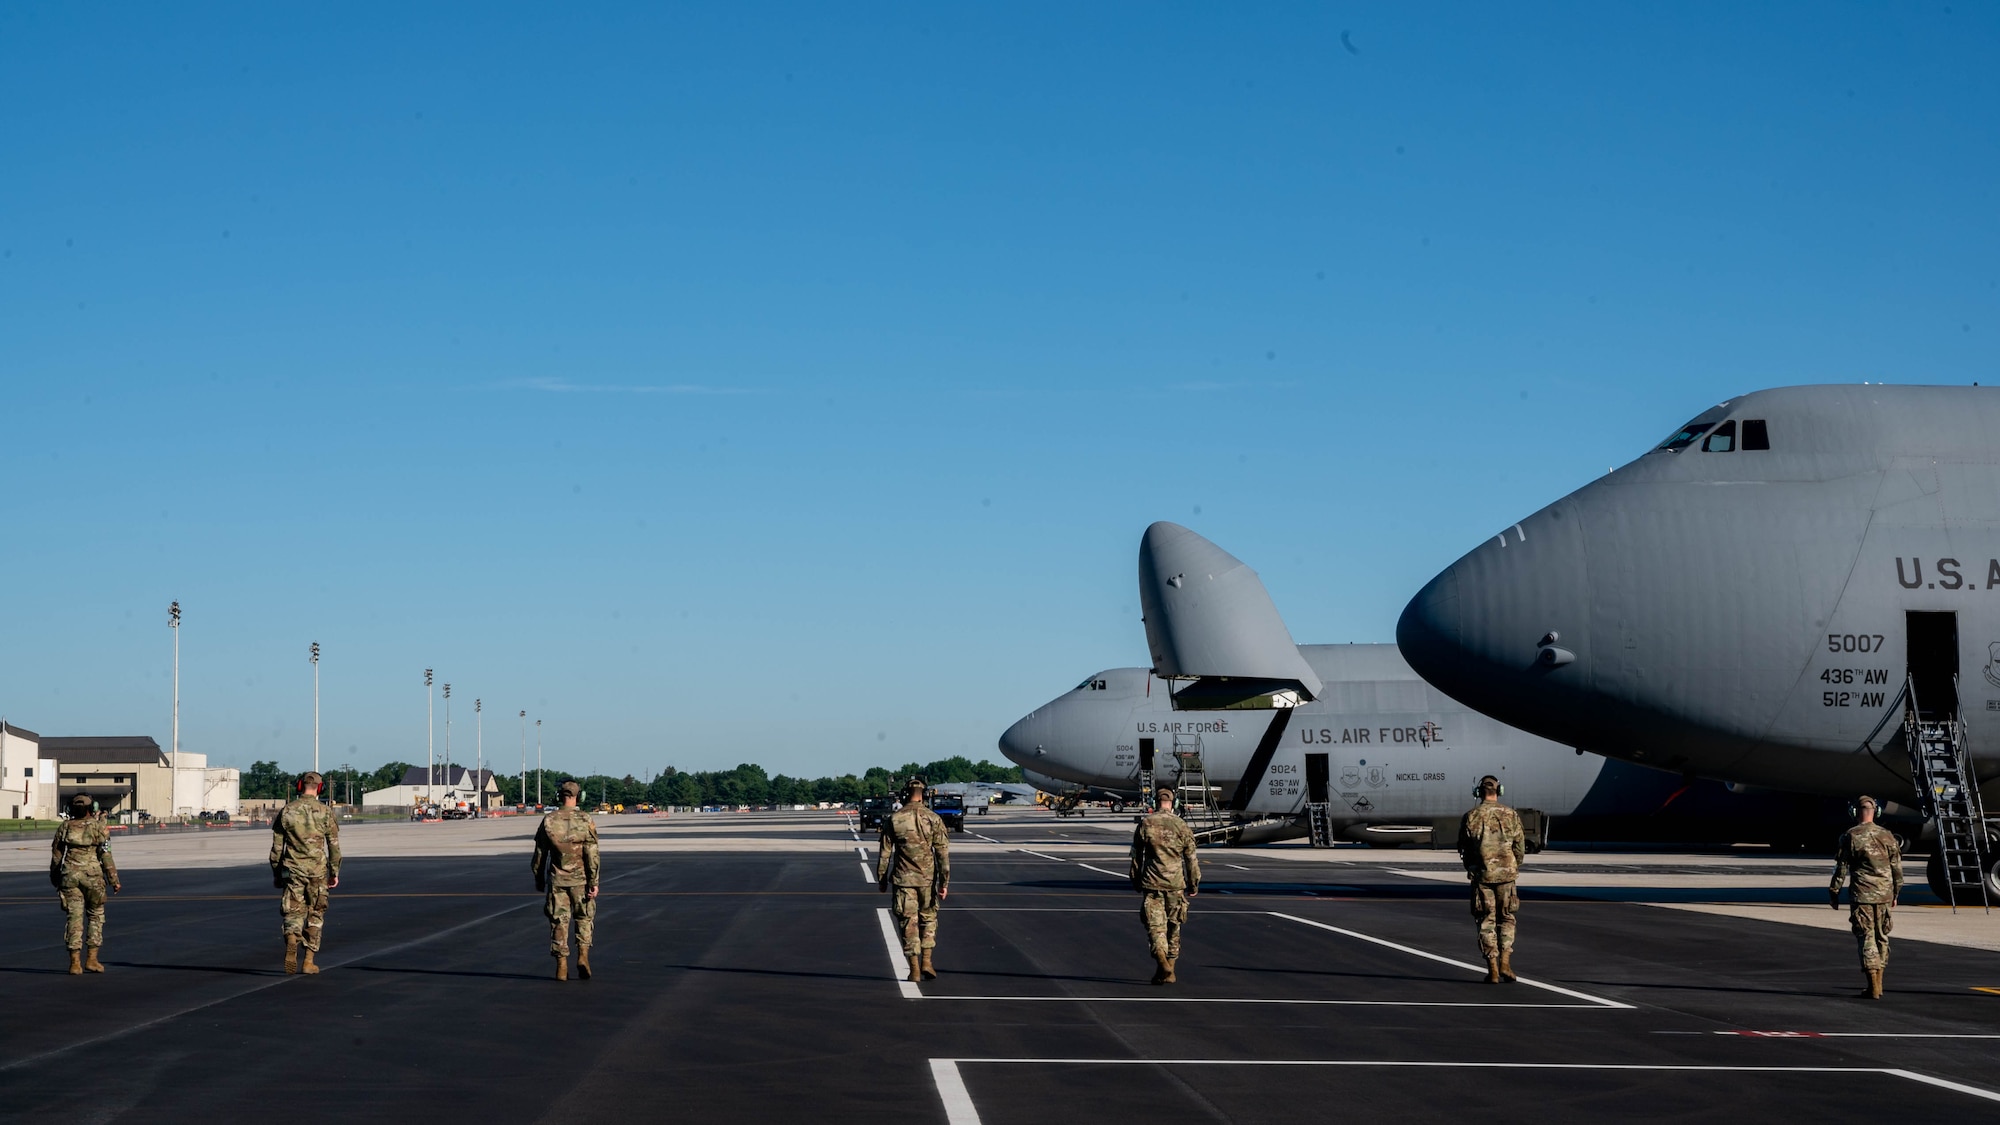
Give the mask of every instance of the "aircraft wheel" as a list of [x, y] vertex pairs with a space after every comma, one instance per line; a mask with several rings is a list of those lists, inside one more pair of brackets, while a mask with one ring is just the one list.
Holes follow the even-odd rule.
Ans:
[[[1926, 879], [1930, 889], [1940, 900], [1950, 902], [1955, 899], [1958, 905], [1982, 905], [1981, 888], [1975, 885], [1952, 887], [1947, 885], [1941, 855], [1933, 853], [1926, 863]], [[1990, 860], [1984, 873], [1985, 901], [2000, 906], [2000, 856]], [[2000, 842], [1989, 839], [1987, 855], [1995, 857], [1995, 848]]]

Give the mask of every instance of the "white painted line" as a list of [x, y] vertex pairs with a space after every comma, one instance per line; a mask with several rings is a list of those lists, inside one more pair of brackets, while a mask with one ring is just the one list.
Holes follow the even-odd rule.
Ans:
[[1157, 995], [1124, 997], [1108, 996], [980, 996], [935, 994], [923, 998], [933, 1001], [1104, 1003], [1149, 1003], [1290, 1006], [1349, 1006], [1364, 1007], [1551, 1009], [1583, 1011], [1603, 1010], [1594, 1005], [1558, 1003], [1460, 1002], [1444, 1002], [1352, 1000], [1162, 996]]
[[2000, 1101], [2000, 1094], [1980, 1088], [1943, 1079], [1899, 1068], [1890, 1068], [1881, 1072], [1916, 1082], [1950, 1090], [1993, 1101]]
[[1067, 862], [1060, 858], [1033, 851], [1026, 849], [1015, 849], [1018, 851], [1041, 858], [1057, 862]]
[[931, 1059], [930, 1063], [935, 1084], [944, 1107], [948, 1125], [980, 1125], [980, 1119], [955, 1061], [947, 1059]]
[[1254, 870], [1251, 868], [1240, 865], [1227, 863], [1221, 863], [1217, 861], [1220, 866], [1227, 867], [1237, 870], [1246, 871]]
[[1247, 1060], [1130, 1058], [1114, 1059], [1044, 1058], [961, 1058], [942, 1060], [959, 1068], [966, 1064], [1025, 1064], [1043, 1066], [1066, 1065], [1212, 1066], [1321, 1067], [1360, 1068], [1373, 1067], [1435, 1069], [1466, 1068], [1470, 1069], [1728, 1073], [1800, 1073], [1855, 1075], [1882, 1074], [1941, 1088], [1992, 1101], [2000, 1101], [2000, 1093], [1898, 1068], [1814, 1066], [1742, 1066], [1682, 1064], [1614, 1064], [1580, 1063], [1336, 1060]]
[[872, 883], [876, 882], [876, 876], [865, 860], [858, 861], [865, 881]]
[[2000, 1034], [1918, 1033], [1839, 1032], [1783, 1031], [1774, 1032], [1740, 1031], [1717, 1031], [1710, 1034], [1755, 1039], [1875, 1038], [1886, 1039], [1948, 1039], [1989, 1040], [2000, 1039]]
[[[1339, 927], [1279, 912], [1271, 912], [1272, 916], [1325, 930], [1399, 951], [1408, 954], [1482, 974], [1486, 971], [1483, 967]], [[1558, 986], [1524, 978], [1518, 978], [1518, 983], [1565, 995], [1609, 1008], [1635, 1009], [1635, 1005], [1599, 997]]]
[[878, 917], [892, 967], [892, 974], [897, 980], [901, 995], [908, 999], [924, 999], [923, 995], [918, 985], [904, 978], [908, 971], [908, 961], [904, 953], [900, 937], [896, 930], [890, 911], [886, 908], [878, 908]]
[[982, 840], [998, 844], [1002, 842], [989, 836], [987, 836], [975, 832], [972, 834]]
[[1129, 881], [1130, 878], [1129, 873], [1121, 873], [1109, 871], [1089, 864], [1079, 863], [1079, 867], [1122, 880]]
[[861, 856], [864, 862], [868, 857], [867, 850], [861, 845], [857, 843], [854, 850]]

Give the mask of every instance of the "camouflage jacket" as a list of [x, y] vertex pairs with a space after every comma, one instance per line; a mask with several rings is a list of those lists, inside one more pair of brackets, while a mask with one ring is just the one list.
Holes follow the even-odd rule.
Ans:
[[1193, 833], [1185, 821], [1172, 812], [1163, 810], [1152, 813], [1139, 822], [1132, 841], [1129, 864], [1129, 876], [1134, 889], [1141, 892], [1179, 890], [1193, 892], [1198, 890], [1201, 874]]
[[1893, 902], [1899, 894], [1903, 880], [1900, 850], [1892, 834], [1878, 825], [1871, 823], [1856, 825], [1840, 837], [1836, 852], [1836, 865], [1830, 889], [1837, 891], [1852, 877], [1851, 901], [1855, 904], [1880, 904]]
[[274, 877], [338, 879], [341, 862], [338, 821], [331, 809], [316, 798], [300, 795], [292, 798], [273, 820], [273, 840], [269, 858]]
[[114, 884], [120, 881], [111, 852], [108, 826], [102, 816], [93, 814], [87, 817], [69, 819], [58, 827], [53, 840], [50, 864], [51, 883], [59, 884], [66, 877], [82, 880], [101, 879]]
[[559, 808], [545, 815], [536, 832], [532, 865], [537, 885], [596, 888], [599, 884], [600, 868], [598, 833], [589, 815], [579, 807]]
[[883, 819], [878, 846], [877, 882], [900, 886], [933, 886], [939, 889], [948, 887], [950, 875], [948, 829], [942, 820], [921, 801], [910, 801]]
[[1525, 855], [1525, 836], [1518, 814], [1510, 807], [1494, 802], [1483, 801], [1464, 815], [1459, 844], [1462, 862], [1471, 880], [1494, 885], [1518, 880], [1519, 866]]

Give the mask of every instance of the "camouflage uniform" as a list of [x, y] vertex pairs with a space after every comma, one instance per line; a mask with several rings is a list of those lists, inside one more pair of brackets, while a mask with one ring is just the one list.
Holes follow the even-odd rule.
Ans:
[[1478, 940], [1481, 953], [1490, 963], [1510, 954], [1514, 945], [1519, 902], [1517, 890], [1518, 868], [1525, 855], [1525, 835], [1516, 811], [1496, 801], [1483, 801], [1464, 816], [1459, 843], [1462, 860], [1472, 886], [1472, 914], [1478, 921]]
[[878, 846], [877, 882], [884, 890], [893, 887], [892, 916], [902, 937], [903, 948], [913, 967], [919, 965], [925, 952], [934, 949], [936, 941], [939, 895], [949, 887], [949, 831], [942, 819], [929, 809], [920, 795], [914, 795], [899, 808], [883, 819]]
[[94, 961], [102, 942], [107, 887], [119, 887], [119, 878], [111, 852], [108, 826], [102, 816], [94, 813], [66, 820], [53, 835], [49, 877], [59, 893], [59, 903], [66, 916], [64, 935], [66, 948], [73, 952], [88, 948]]
[[1171, 962], [1177, 960], [1181, 949], [1181, 931], [1188, 914], [1188, 896], [1198, 891], [1201, 874], [1192, 830], [1181, 818], [1166, 808], [1146, 816], [1136, 827], [1130, 851], [1129, 874], [1132, 887], [1142, 895], [1142, 920], [1149, 936], [1152, 954], [1162, 967], [1156, 983], [1171, 981]]
[[600, 869], [598, 832], [588, 813], [575, 806], [566, 806], [546, 814], [537, 830], [532, 863], [537, 891], [546, 889], [545, 912], [551, 926], [550, 951], [553, 956], [567, 958], [572, 923], [577, 942], [587, 960], [587, 950], [593, 944], [595, 899], [591, 896], [599, 884]]
[[1835, 895], [1851, 878], [1850, 925], [1856, 939], [1863, 970], [1881, 971], [1887, 964], [1893, 907], [1902, 887], [1901, 852], [1892, 834], [1873, 822], [1855, 825], [1839, 839], [1836, 855], [1836, 865], [1829, 891]]
[[275, 884], [282, 892], [280, 900], [283, 934], [289, 938], [297, 938], [308, 953], [318, 953], [328, 902], [328, 883], [339, 878], [341, 856], [338, 821], [331, 809], [316, 797], [299, 794], [289, 801], [273, 820], [273, 840], [269, 858]]

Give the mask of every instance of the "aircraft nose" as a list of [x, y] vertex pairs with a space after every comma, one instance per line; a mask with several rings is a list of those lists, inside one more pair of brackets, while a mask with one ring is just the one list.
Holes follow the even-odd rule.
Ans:
[[1396, 626], [1396, 640], [1402, 655], [1422, 674], [1425, 667], [1449, 667], [1460, 654], [1460, 632], [1457, 570], [1455, 566], [1445, 570], [1426, 584], [1404, 609]]
[[998, 745], [1000, 751], [1006, 758], [1020, 766], [1041, 770], [1040, 760], [1046, 755], [1044, 734], [1047, 726], [1044, 708], [1017, 720], [1001, 735]]
[[1406, 661], [1433, 686], [1487, 714], [1553, 737], [1546, 721], [1521, 722], [1526, 715], [1546, 719], [1553, 703], [1578, 702], [1589, 683], [1588, 617], [1591, 603], [1578, 511], [1565, 503], [1541, 511], [1477, 547], [1426, 584], [1404, 610], [1397, 624], [1397, 643]]

